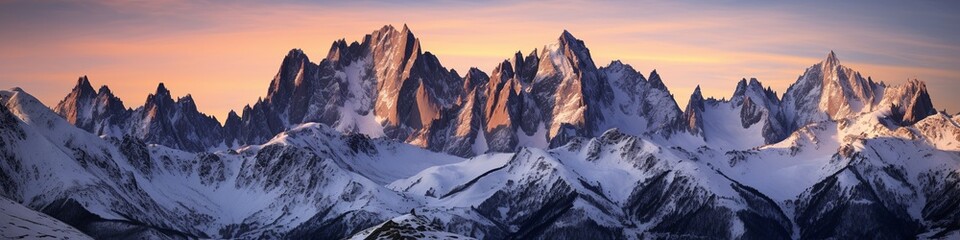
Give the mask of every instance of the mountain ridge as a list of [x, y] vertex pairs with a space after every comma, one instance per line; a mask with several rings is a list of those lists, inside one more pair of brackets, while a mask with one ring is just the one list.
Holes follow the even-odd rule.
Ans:
[[[874, 112], [844, 120], [809, 123], [783, 141], [759, 147], [730, 146], [709, 137], [703, 146], [677, 135], [665, 140], [661, 135], [635, 136], [613, 128], [594, 138], [575, 137], [562, 146], [548, 150], [525, 146], [508, 153], [490, 153], [467, 159], [433, 152], [390, 139], [372, 139], [360, 134], [342, 134], [332, 127], [316, 123], [300, 124], [271, 138], [266, 144], [209, 152], [191, 153], [156, 145], [147, 145], [132, 138], [97, 137], [68, 123], [22, 90], [0, 91], [0, 140], [5, 158], [1, 163], [4, 196], [42, 212], [96, 237], [123, 236], [246, 238], [337, 238], [366, 233], [370, 227], [392, 229], [389, 220], [415, 209], [419, 224], [431, 223], [421, 230], [415, 224], [403, 234], [453, 234], [481, 238], [577, 238], [588, 232], [594, 238], [699, 237], [794, 239], [821, 236], [868, 237], [884, 236], [913, 237], [956, 236], [956, 205], [958, 180], [960, 125], [944, 114], [926, 118], [912, 127], [892, 126], [883, 112]], [[732, 102], [705, 98], [703, 114], [731, 108]], [[80, 223], [62, 212], [76, 212], [100, 220]], [[858, 222], [827, 227], [825, 222]], [[710, 228], [695, 222], [715, 222]], [[808, 165], [806, 172], [791, 170]], [[713, 131], [707, 120], [704, 131]], [[253, 200], [237, 203], [238, 198]]]
[[821, 61], [811, 66], [780, 96], [755, 78], [739, 80], [730, 99], [705, 97], [698, 86], [689, 96], [691, 101], [682, 109], [656, 69], [646, 75], [619, 60], [597, 67], [585, 43], [566, 30], [555, 41], [525, 54], [521, 50], [497, 64], [489, 74], [474, 67], [461, 74], [445, 68], [437, 57], [424, 49], [407, 26], [400, 29], [387, 25], [366, 35], [358, 42], [334, 41], [326, 58], [314, 63], [301, 49], [289, 50], [268, 86], [266, 95], [220, 121], [199, 111], [190, 93], [177, 98], [162, 82], [140, 107], [128, 108], [105, 86], [95, 91], [87, 76], [53, 109], [19, 88], [0, 92], [0, 196], [29, 209], [21, 215], [50, 220], [27, 228], [79, 231], [94, 238], [268, 238], [273, 239], [458, 236], [485, 239], [599, 239], [694, 238], [717, 239], [902, 238], [957, 238], [960, 234], [960, 143], [960, 116], [935, 111], [924, 81], [912, 80], [898, 86], [877, 82], [842, 64], [833, 50]]
[[[369, 138], [362, 134], [347, 134], [321, 123], [303, 123], [283, 131], [261, 145], [194, 153], [146, 143], [134, 138], [99, 137], [74, 126], [22, 90], [0, 91], [1, 181], [4, 196], [98, 238], [151, 236], [161, 238], [193, 237], [228, 238], [339, 238], [377, 232], [402, 231], [405, 236], [452, 234], [487, 239], [524, 238], [740, 238], [795, 239], [813, 237], [955, 237], [960, 209], [952, 203], [958, 199], [960, 130], [954, 116], [938, 114], [907, 127], [896, 124], [884, 110], [875, 111], [839, 120], [807, 124], [778, 143], [764, 145], [759, 123], [741, 131], [741, 114], [747, 101], [703, 99], [703, 119], [729, 119], [730, 125], [704, 120], [705, 139], [688, 134], [634, 136], [615, 128], [591, 138], [574, 137], [558, 148], [521, 147], [508, 153], [489, 153], [466, 159], [435, 152], [387, 138]], [[407, 228], [389, 222], [415, 212], [418, 219]], [[70, 212], [77, 212], [96, 221], [80, 222]], [[695, 224], [709, 219], [714, 225]], [[824, 224], [834, 222], [857, 224]]]
[[[650, 71], [649, 80], [619, 60], [598, 68], [594, 63], [584, 42], [565, 29], [556, 42], [524, 55], [520, 51], [496, 66], [490, 75], [474, 67], [462, 77], [454, 70], [447, 70], [432, 53], [422, 50], [420, 42], [405, 24], [401, 30], [387, 25], [363, 37], [360, 42], [334, 41], [326, 57], [315, 64], [302, 50], [293, 49], [285, 56], [264, 97], [238, 111], [231, 111], [222, 123], [198, 112], [189, 95], [184, 96], [183, 112], [193, 118], [176, 127], [205, 129], [205, 138], [164, 133], [174, 124], [147, 118], [151, 115], [150, 96], [144, 106], [146, 113], [122, 109], [124, 104], [109, 92], [97, 93], [84, 75], [73, 91], [54, 109], [72, 123], [91, 132], [116, 136], [135, 135], [150, 143], [158, 143], [191, 151], [220, 147], [232, 148], [262, 142], [293, 125], [306, 122], [318, 122], [333, 126], [346, 133], [358, 132], [372, 136], [395, 139], [425, 148], [461, 156], [470, 156], [490, 151], [511, 151], [521, 146], [556, 147], [575, 137], [593, 137], [610, 128], [618, 128], [635, 135], [655, 134], [670, 135], [681, 130], [708, 138], [702, 130], [702, 101], [716, 101], [703, 98], [696, 89], [682, 111], [656, 70]], [[833, 120], [881, 108], [891, 108], [890, 116], [900, 125], [909, 125], [935, 113], [924, 83], [917, 80], [891, 87], [874, 81], [841, 64], [832, 50], [823, 61], [812, 66], [780, 96], [754, 78], [740, 80], [730, 101], [740, 109], [741, 123], [745, 129], [762, 120], [764, 143], [775, 143], [805, 124], [828, 119]], [[156, 129], [151, 131], [131, 129], [135, 122]], [[165, 94], [166, 89], [160, 84], [155, 95]], [[96, 102], [90, 100], [94, 94], [103, 96]], [[468, 130], [458, 123], [470, 123]], [[110, 109], [92, 113], [90, 109]], [[639, 104], [639, 109], [628, 109]]]

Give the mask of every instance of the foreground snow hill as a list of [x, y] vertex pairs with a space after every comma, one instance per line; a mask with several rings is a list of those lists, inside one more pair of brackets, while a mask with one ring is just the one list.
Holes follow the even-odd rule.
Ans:
[[5, 239], [41, 239], [45, 238], [58, 239], [76, 239], [80, 240], [87, 239], [93, 239], [78, 230], [54, 218], [47, 215], [28, 208], [8, 199], [0, 197], [0, 235]]
[[[304, 124], [280, 134], [264, 144], [210, 153], [190, 153], [131, 139], [100, 138], [72, 126], [21, 89], [0, 92], [2, 101], [3, 196], [49, 215], [96, 238], [160, 237], [267, 238], [333, 238], [389, 232], [411, 236], [453, 236], [442, 232], [477, 238], [752, 238], [775, 239], [836, 237], [897, 238], [956, 236], [957, 232], [960, 158], [947, 133], [957, 133], [957, 123], [947, 116], [935, 115], [916, 124], [922, 128], [892, 126], [878, 113], [839, 122], [827, 121], [803, 127], [779, 143], [743, 150], [712, 147], [697, 136], [645, 139], [610, 129], [597, 138], [576, 138], [556, 149], [523, 148], [513, 153], [487, 154], [466, 160], [387, 140], [342, 134], [321, 124]], [[414, 209], [417, 218], [398, 217]]]

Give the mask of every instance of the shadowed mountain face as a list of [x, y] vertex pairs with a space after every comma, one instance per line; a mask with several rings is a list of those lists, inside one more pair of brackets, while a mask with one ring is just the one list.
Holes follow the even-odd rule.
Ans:
[[98, 135], [103, 135], [119, 137], [126, 135], [134, 136], [147, 142], [159, 144], [189, 151], [202, 151], [221, 144], [223, 140], [221, 127], [217, 119], [199, 112], [191, 96], [187, 95], [179, 98], [175, 101], [161, 82], [154, 93], [148, 96], [143, 106], [136, 109], [125, 109], [123, 103], [119, 98], [115, 97], [107, 86], [102, 86], [99, 91], [94, 91], [86, 76], [79, 78], [77, 85], [72, 92], [53, 109], [70, 123], [80, 128]]
[[102, 238], [344, 238], [613, 239], [687, 239], [955, 238], [959, 235], [960, 117], [935, 112], [925, 83], [915, 79], [897, 87], [876, 81], [842, 65], [834, 52], [809, 68], [781, 96], [755, 79], [741, 79], [729, 99], [705, 98], [697, 87], [682, 112], [656, 70], [646, 75], [619, 60], [598, 68], [584, 42], [565, 31], [553, 42], [526, 54], [520, 51], [494, 66], [490, 74], [473, 67], [462, 74], [445, 68], [437, 57], [424, 50], [410, 29], [385, 26], [357, 42], [335, 41], [326, 57], [315, 63], [299, 49], [288, 52], [263, 98], [237, 112], [231, 111], [223, 124], [199, 111], [190, 95], [177, 98], [161, 83], [139, 108], [128, 108], [105, 86], [95, 91], [87, 77], [81, 77], [72, 92], [52, 109], [18, 88], [0, 92], [0, 195], [33, 210], [17, 212], [38, 220], [35, 225], [13, 220], [8, 225], [27, 227], [30, 233], [50, 228]]

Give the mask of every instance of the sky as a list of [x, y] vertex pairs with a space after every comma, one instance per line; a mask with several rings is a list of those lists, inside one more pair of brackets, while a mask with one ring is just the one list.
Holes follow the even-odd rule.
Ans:
[[834, 50], [842, 64], [876, 80], [896, 85], [915, 78], [926, 82], [936, 109], [956, 113], [960, 107], [960, 49], [960, 1], [675, 1], [665, 2], [643, 1], [434, 1], [403, 2], [383, 1], [175, 1], [20, 1], [0, 0], [0, 88], [20, 87], [53, 107], [75, 86], [78, 77], [87, 75], [95, 88], [107, 84], [127, 107], [140, 107], [161, 81], [175, 96], [192, 95], [201, 111], [223, 120], [228, 112], [252, 103], [264, 95], [285, 54], [292, 48], [303, 49], [314, 62], [320, 61], [335, 40], [360, 41], [363, 36], [388, 24], [399, 27], [406, 24], [420, 40], [422, 48], [438, 56], [443, 65], [463, 73], [472, 66], [488, 72], [499, 62], [519, 51], [526, 53], [556, 41], [564, 29], [585, 42], [598, 67], [618, 59], [647, 75], [656, 68], [682, 109], [698, 84], [706, 97], [729, 98], [740, 78], [756, 78], [780, 94], [808, 68]]

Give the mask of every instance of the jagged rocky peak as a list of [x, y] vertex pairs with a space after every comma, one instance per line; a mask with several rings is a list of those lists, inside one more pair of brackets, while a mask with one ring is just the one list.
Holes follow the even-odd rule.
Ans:
[[596, 73], [597, 68], [592, 59], [589, 50], [583, 41], [576, 38], [569, 31], [564, 30], [561, 34], [556, 43], [545, 46], [541, 54], [537, 77], [539, 79], [550, 77], [554, 75], [560, 75], [564, 77], [564, 82], [569, 82], [573, 80], [580, 82], [591, 82], [597, 78]]
[[612, 98], [609, 105], [601, 105], [603, 115], [597, 118], [598, 125], [597, 132], [612, 128], [617, 128], [629, 134], [640, 135], [659, 133], [665, 136], [675, 131], [683, 115], [673, 96], [662, 83], [659, 76], [654, 70], [651, 74], [649, 80], [631, 66], [620, 61], [616, 60], [599, 70], [603, 79], [612, 89]]
[[316, 66], [309, 59], [307, 55], [300, 49], [291, 49], [283, 59], [279, 69], [269, 86], [266, 98], [274, 101], [278, 101], [278, 104], [285, 104], [293, 95], [296, 87], [302, 84], [304, 79], [303, 74], [311, 70], [310, 68]]
[[880, 106], [890, 106], [891, 110], [891, 117], [901, 125], [908, 126], [921, 120], [928, 116], [936, 114], [936, 110], [933, 105], [927, 90], [926, 84], [922, 81], [915, 79], [911, 79], [904, 84], [887, 88], [884, 92], [884, 96]]
[[856, 113], [874, 110], [879, 102], [880, 95], [883, 91], [884, 85], [878, 84], [871, 79], [865, 78], [858, 72], [842, 65], [835, 53], [831, 51], [824, 60], [807, 69], [798, 79], [795, 83], [788, 88], [783, 97], [783, 111], [788, 122], [789, 129], [794, 130], [807, 123], [828, 120], [838, 120]]
[[932, 103], [925, 82], [915, 79], [911, 79], [906, 86], [906, 91], [913, 93], [913, 97], [909, 103], [904, 105], [907, 110], [902, 121], [905, 124], [912, 124], [928, 116], [936, 114], [936, 110]]
[[73, 91], [79, 93], [79, 95], [84, 96], [92, 96], [96, 94], [87, 76], [85, 75], [78, 79], [77, 84], [74, 88]]
[[539, 56], [537, 54], [537, 49], [533, 49], [525, 58], [521, 51], [517, 51], [513, 57], [509, 61], [513, 66], [512, 71], [514, 72], [514, 76], [523, 84], [530, 84], [537, 73], [538, 67], [540, 60]]
[[[239, 129], [226, 129], [229, 128], [236, 128], [240, 126], [241, 122], [241, 118], [234, 110], [230, 110], [227, 115], [226, 119], [225, 119], [223, 124], [225, 136], [229, 133], [234, 133]], [[226, 139], [226, 143], [230, 144], [235, 136], [231, 136], [230, 139]], [[248, 105], [243, 109], [249, 109], [249, 105]]]
[[701, 88], [698, 84], [691, 95], [688, 105], [698, 109], [702, 109], [703, 107], [703, 101], [705, 100], [701, 92]]
[[197, 108], [196, 104], [191, 94], [188, 94], [182, 97], [178, 97], [176, 101], [181, 111], [195, 112], [200, 113]]
[[867, 112], [891, 110], [889, 116], [899, 124], [904, 125], [910, 125], [923, 118], [935, 113], [924, 83], [917, 81], [910, 81], [902, 85], [888, 85], [882, 82], [876, 82], [871, 78], [864, 78], [860, 73], [842, 65], [834, 52], [830, 52], [825, 60], [807, 69], [805, 73], [785, 91], [782, 101], [782, 111], [788, 131], [792, 131], [807, 123], [828, 120], [839, 120]]
[[571, 134], [592, 136], [598, 132], [598, 125], [603, 122], [604, 117], [601, 111], [601, 107], [610, 105], [614, 97], [613, 91], [608, 82], [601, 79], [601, 75], [591, 58], [589, 50], [582, 41], [574, 37], [570, 32], [565, 30], [558, 39], [557, 43], [546, 46], [542, 52], [537, 75], [534, 79], [531, 94], [538, 96], [537, 103], [542, 109], [541, 117], [549, 128], [547, 134], [551, 146], [561, 146]]
[[828, 54], [826, 58], [823, 62], [825, 68], [836, 66], [839, 66], [840, 64], [839, 60], [836, 55], [834, 51], [831, 50]]
[[513, 64], [508, 60], [504, 60], [496, 66], [492, 72], [491, 77], [494, 81], [489, 82], [492, 84], [499, 85], [504, 83], [511, 79], [517, 78], [516, 77]]
[[754, 102], [760, 102], [769, 105], [766, 107], [777, 108], [781, 100], [777, 96], [775, 91], [768, 87], [765, 88], [760, 81], [755, 78], [751, 78], [749, 82], [744, 78], [739, 81], [731, 98], [731, 101], [736, 105], [742, 104], [745, 98], [751, 98], [750, 100]]
[[486, 131], [490, 131], [497, 127], [505, 125], [510, 125], [511, 120], [510, 101], [515, 98], [518, 93], [519, 85], [514, 75], [513, 66], [506, 59], [496, 66], [491, 75], [488, 84], [487, 92], [486, 117], [488, 124]]
[[[149, 110], [150, 109], [158, 108], [159, 109], [172, 109], [178, 101], [175, 101], [170, 91], [163, 82], [160, 82], [157, 87], [154, 93], [148, 95], [144, 103], [144, 108]], [[188, 95], [178, 98], [178, 100], [186, 98], [186, 101], [192, 101], [192, 97]]]
[[581, 63], [580, 67], [590, 69], [597, 69], [591, 57], [589, 50], [585, 45], [583, 41], [574, 37], [568, 30], [564, 30], [559, 39], [559, 45], [561, 50], [565, 51], [565, 55], [576, 58], [570, 60], [575, 60], [576, 62]]
[[738, 101], [736, 100], [742, 100], [745, 96], [747, 84], [747, 82], [745, 78], [743, 78], [737, 83], [733, 96], [731, 97], [731, 101], [736, 102]]
[[703, 112], [705, 107], [704, 102], [705, 100], [702, 95], [701, 90], [699, 84], [691, 95], [690, 99], [686, 108], [683, 112], [683, 120], [684, 128], [690, 132], [696, 135], [703, 135]]
[[[303, 50], [298, 48], [294, 48], [290, 50], [289, 50], [287, 54], [284, 59], [284, 62], [288, 62], [296, 64], [299, 64], [305, 62], [309, 62], [309, 58]], [[341, 41], [336, 41], [339, 42], [343, 42], [343, 40], [339, 40]]]
[[476, 71], [469, 79], [462, 78], [456, 71], [445, 68], [437, 57], [431, 53], [422, 50], [419, 41], [406, 25], [401, 29], [386, 25], [362, 37], [362, 41], [349, 43], [343, 39], [334, 41], [325, 59], [317, 63], [312, 62], [300, 49], [291, 50], [284, 59], [262, 102], [254, 105], [240, 115], [242, 127], [236, 128], [241, 133], [228, 133], [238, 137], [240, 142], [254, 144], [269, 138], [290, 126], [306, 122], [320, 122], [344, 131], [358, 131], [408, 142], [425, 140], [418, 138], [443, 111], [459, 104], [468, 91], [465, 87], [475, 87], [482, 78]]
[[334, 42], [331, 47], [325, 60], [344, 64], [348, 64], [361, 58], [363, 53], [361, 45], [359, 42], [355, 41], [352, 42], [348, 45], [345, 39], [341, 39]]
[[473, 67], [474, 68], [470, 68], [466, 75], [464, 75], [463, 94], [468, 94], [476, 89], [485, 85], [489, 82], [490, 77], [484, 72], [477, 68]]
[[655, 88], [665, 90], [667, 89], [656, 69], [653, 69], [649, 75], [648, 82], [652, 88]]
[[80, 128], [96, 134], [103, 134], [104, 125], [118, 122], [124, 120], [130, 111], [125, 108], [121, 100], [113, 95], [109, 88], [105, 85], [101, 86], [99, 90], [94, 91], [92, 86], [87, 76], [83, 76], [78, 79], [77, 84], [70, 93], [53, 108], [56, 113], [64, 118], [70, 123]]
[[377, 69], [378, 75], [386, 77], [393, 83], [400, 81], [403, 78], [409, 76], [409, 70], [412, 66], [412, 62], [416, 60], [422, 53], [420, 42], [405, 24], [400, 32], [391, 25], [386, 25], [380, 29], [374, 32], [364, 38], [364, 45], [369, 46], [376, 65], [385, 68]]
[[200, 113], [191, 95], [180, 97], [175, 101], [171, 93], [163, 83], [159, 83], [154, 93], [148, 95], [143, 105], [135, 110], [125, 108], [122, 101], [113, 94], [109, 87], [103, 85], [98, 91], [94, 91], [87, 77], [82, 77], [74, 89], [54, 110], [74, 125], [91, 133], [119, 138], [128, 135], [136, 137], [145, 142], [159, 144], [170, 147], [190, 151], [202, 151], [221, 142], [221, 127], [216, 118]]
[[411, 132], [426, 127], [432, 120], [437, 118], [441, 108], [450, 107], [459, 96], [459, 92], [462, 88], [462, 78], [455, 72], [449, 71], [441, 65], [439, 59], [429, 52], [423, 53], [420, 42], [406, 25], [399, 31], [388, 25], [365, 38], [363, 45], [370, 45], [374, 65], [372, 69], [376, 71], [378, 92], [375, 104], [375, 112], [383, 125], [387, 127], [386, 134], [399, 139], [406, 139]]
[[114, 97], [114, 96], [112, 92], [107, 85], [103, 85], [97, 90], [98, 96], [101, 96]]
[[217, 119], [202, 113], [198, 110], [192, 96], [188, 94], [174, 101], [172, 94], [163, 83], [159, 83], [155, 93], [149, 95], [142, 108], [136, 110], [134, 116], [124, 124], [128, 131], [122, 134], [131, 134], [148, 143], [154, 143], [178, 149], [194, 152], [204, 151], [208, 148], [219, 144], [223, 141], [221, 124]]
[[788, 133], [785, 129], [780, 111], [781, 103], [775, 92], [768, 87], [764, 88], [760, 81], [755, 78], [748, 80], [744, 78], [739, 81], [733, 95], [730, 100], [731, 107], [740, 107], [739, 121], [741, 122], [741, 126], [746, 129], [758, 123], [763, 124], [762, 133], [765, 144], [778, 142], [786, 137]]
[[144, 108], [150, 111], [166, 111], [171, 110], [175, 102], [174, 101], [169, 90], [165, 86], [163, 82], [159, 83], [155, 93], [149, 94], [144, 104]]
[[120, 114], [133, 111], [124, 107], [122, 100], [114, 95], [107, 85], [103, 85], [99, 88], [96, 100], [97, 107], [96, 110], [116, 114]]
[[154, 93], [148, 95], [148, 100], [152, 97], [156, 97], [158, 99], [168, 99], [172, 100], [172, 97], [170, 91], [166, 88], [164, 83], [160, 82], [157, 87]]
[[647, 80], [643, 75], [643, 74], [635, 70], [631, 65], [622, 63], [620, 60], [613, 60], [611, 63], [604, 67], [600, 68], [601, 72], [604, 72], [604, 78], [615, 88], [620, 88], [620, 90], [630, 92], [631, 94], [630, 98], [633, 98], [637, 96], [632, 96], [635, 92], [642, 89], [637, 88], [645, 88]]
[[65, 118], [70, 124], [81, 125], [84, 120], [89, 120], [90, 116], [83, 116], [83, 114], [92, 110], [93, 99], [96, 97], [97, 93], [93, 88], [86, 75], [78, 78], [77, 83], [72, 90], [62, 101], [60, 101], [54, 109], [57, 113]]
[[[76, 101], [86, 99], [90, 99], [94, 98], [97, 94], [97, 92], [92, 86], [88, 79], [85, 75], [78, 78], [76, 85], [74, 87], [64, 100]], [[63, 104], [63, 102], [60, 103]]]
[[855, 109], [856, 104], [853, 102], [859, 102], [859, 105], [868, 105], [873, 104], [876, 97], [875, 91], [877, 90], [878, 86], [870, 80], [863, 78], [860, 73], [849, 68], [842, 66], [835, 53], [832, 50], [821, 64], [822, 66], [821, 79], [824, 88], [821, 99], [821, 107], [826, 109], [828, 114], [835, 119], [846, 113], [858, 112], [863, 109]]

